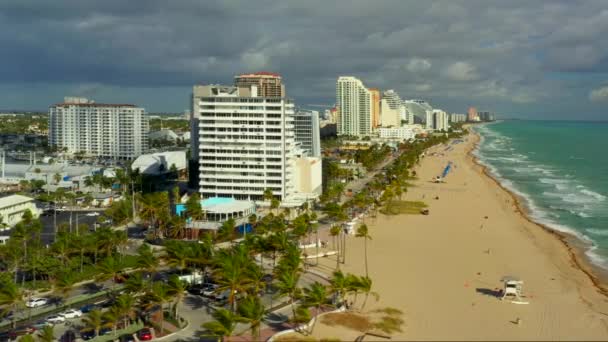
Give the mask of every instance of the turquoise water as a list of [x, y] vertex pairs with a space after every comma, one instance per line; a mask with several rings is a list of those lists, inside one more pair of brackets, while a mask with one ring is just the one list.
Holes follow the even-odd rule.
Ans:
[[589, 243], [591, 247], [586, 252], [592, 262], [608, 270], [608, 150], [608, 123], [588, 122], [514, 121], [505, 121], [496, 123], [478, 126], [474, 128], [482, 137], [481, 144], [475, 153], [479, 159], [503, 185], [523, 198], [534, 220], [556, 230], [572, 233]]

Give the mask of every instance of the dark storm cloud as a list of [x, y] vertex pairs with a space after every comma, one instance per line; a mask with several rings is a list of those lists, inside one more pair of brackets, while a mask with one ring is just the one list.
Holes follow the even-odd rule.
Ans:
[[[14, 95], [36, 85], [37, 96], [26, 103], [42, 109], [48, 104], [44, 94], [56, 96], [57, 89], [74, 93], [132, 96], [134, 101], [154, 110], [180, 110], [185, 107], [189, 87], [195, 83], [230, 83], [234, 74], [259, 70], [277, 71], [283, 75], [290, 95], [301, 103], [333, 103], [336, 76], [345, 74], [358, 76], [369, 86], [397, 89], [405, 98], [423, 97], [450, 111], [462, 111], [467, 104], [478, 104], [506, 112], [513, 108], [523, 114], [548, 111], [557, 102], [581, 98], [588, 102], [589, 113], [600, 110], [597, 100], [606, 84], [598, 75], [608, 72], [608, 7], [604, 1], [554, 1], [550, 2], [469, 0], [465, 1], [244, 1], [107, 1], [57, 0], [53, 1], [5, 0], [0, 3], [0, 42], [2, 49], [0, 68], [0, 86], [10, 90], [0, 95], [1, 107], [25, 106], [23, 96]], [[162, 101], [157, 94], [166, 94]]]

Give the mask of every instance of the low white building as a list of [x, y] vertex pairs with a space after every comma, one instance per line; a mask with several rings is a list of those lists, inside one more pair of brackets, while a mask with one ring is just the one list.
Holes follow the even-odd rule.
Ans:
[[141, 155], [131, 165], [132, 170], [139, 169], [139, 172], [143, 174], [154, 175], [161, 175], [170, 172], [173, 165], [174, 165], [178, 172], [187, 169], [186, 152], [182, 151], [171, 151], [169, 152], [164, 152]]
[[462, 122], [466, 122], [467, 118], [466, 114], [464, 114], [452, 113], [450, 116], [450, 122], [455, 123]]
[[40, 211], [36, 206], [33, 198], [20, 195], [12, 195], [0, 198], [0, 217], [2, 217], [1, 225], [13, 226], [23, 219], [22, 217], [26, 210], [30, 210], [34, 218], [39, 217]]
[[407, 140], [414, 139], [417, 133], [415, 129], [410, 127], [395, 127], [391, 128], [378, 128], [379, 137], [385, 139]]

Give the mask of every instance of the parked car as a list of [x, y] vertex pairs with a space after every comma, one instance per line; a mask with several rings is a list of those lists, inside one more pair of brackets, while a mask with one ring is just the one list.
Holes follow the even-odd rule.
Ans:
[[95, 304], [89, 304], [82, 306], [80, 309], [81, 313], [88, 313], [93, 310], [98, 309], [98, 306]]
[[136, 340], [133, 334], [124, 334], [119, 337], [119, 342], [135, 342]]
[[43, 298], [32, 297], [27, 301], [25, 305], [29, 308], [33, 308], [43, 306], [47, 304], [49, 299]]
[[71, 319], [80, 317], [83, 315], [82, 311], [75, 309], [70, 309], [66, 311], [59, 314], [61, 316], [62, 316], [67, 319]]
[[60, 315], [52, 315], [46, 318], [46, 322], [53, 325], [63, 323], [66, 321], [66, 318]]
[[60, 341], [61, 342], [75, 342], [76, 340], [76, 335], [74, 331], [70, 330], [68, 330], [61, 336]]
[[21, 336], [22, 336], [34, 333], [36, 329], [30, 326], [21, 326], [9, 331], [8, 335], [11, 340], [14, 340]]
[[137, 332], [137, 336], [140, 341], [145, 341], [152, 340], [152, 333], [150, 329], [148, 328], [143, 328]]
[[216, 295], [216, 291], [219, 286], [215, 284], [204, 284], [205, 288], [203, 290], [203, 296], [209, 297], [213, 297]]
[[187, 292], [193, 295], [197, 295], [201, 296], [206, 288], [205, 286], [201, 284], [196, 284], [198, 285], [193, 285], [189, 287], [188, 286]]
[[90, 340], [94, 338], [95, 338], [95, 331], [92, 329], [86, 329], [80, 331], [80, 335], [83, 340]]

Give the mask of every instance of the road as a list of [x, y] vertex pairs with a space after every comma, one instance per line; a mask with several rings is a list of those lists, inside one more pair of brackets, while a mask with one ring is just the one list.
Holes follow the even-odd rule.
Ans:
[[[77, 210], [73, 211], [65, 210], [66, 211], [58, 210], [56, 216], [57, 227], [59, 227], [63, 224], [70, 224], [70, 212], [72, 217], [72, 226], [74, 230], [77, 225], [85, 224], [89, 226], [89, 229], [95, 229], [94, 224], [97, 222], [98, 216], [88, 216], [92, 213], [100, 214], [100, 210]], [[45, 244], [51, 244], [54, 240], [55, 233], [54, 216], [51, 210], [51, 213], [47, 215], [41, 215], [40, 219], [43, 225], [41, 238]]]

